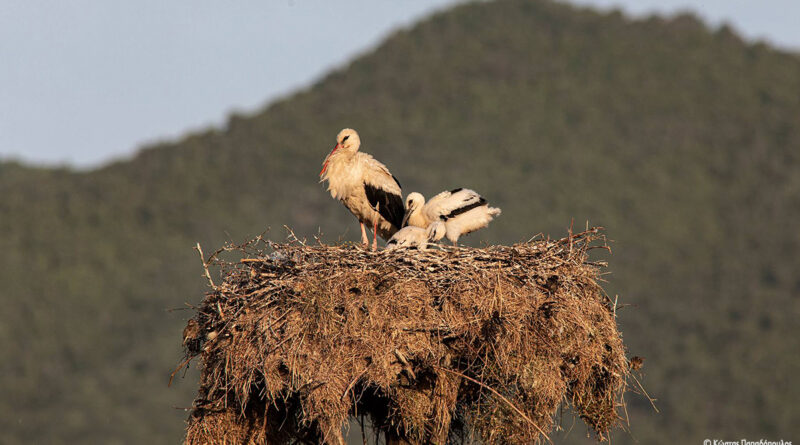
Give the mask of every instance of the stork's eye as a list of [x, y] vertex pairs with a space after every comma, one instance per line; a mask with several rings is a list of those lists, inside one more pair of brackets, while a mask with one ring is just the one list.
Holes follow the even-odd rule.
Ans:
[[345, 136], [342, 140], [342, 144], [343, 143], [349, 138], [349, 135]]

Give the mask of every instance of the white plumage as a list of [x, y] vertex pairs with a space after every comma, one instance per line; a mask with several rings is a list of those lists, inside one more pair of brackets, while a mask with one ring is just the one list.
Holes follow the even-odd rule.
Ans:
[[446, 236], [455, 246], [460, 236], [461, 236], [486, 227], [495, 217], [501, 215], [501, 209], [484, 205], [472, 209], [455, 217], [445, 220]]
[[377, 249], [377, 236], [388, 239], [401, 228], [404, 211], [401, 186], [385, 165], [376, 160], [370, 155], [359, 151], [360, 141], [358, 133], [351, 129], [343, 129], [337, 136], [337, 143], [325, 160], [320, 175], [320, 182], [328, 180], [328, 190], [333, 197], [341, 201], [359, 220], [361, 227], [362, 241], [365, 245], [369, 244], [364, 225], [368, 224], [373, 230], [373, 250]]
[[436, 221], [444, 222], [447, 238], [455, 245], [461, 235], [467, 234], [485, 227], [497, 216], [501, 214], [501, 209], [489, 207], [487, 200], [473, 190], [461, 188], [440, 193], [432, 198], [426, 203], [424, 197], [420, 194], [415, 192], [409, 194], [406, 200], [406, 211], [403, 224], [419, 227], [426, 227]]
[[446, 229], [444, 223], [440, 221], [437, 221], [425, 228], [414, 226], [406, 226], [394, 234], [387, 243], [387, 249], [390, 250], [401, 248], [416, 248], [420, 250], [426, 250], [429, 243], [442, 239], [446, 233]]

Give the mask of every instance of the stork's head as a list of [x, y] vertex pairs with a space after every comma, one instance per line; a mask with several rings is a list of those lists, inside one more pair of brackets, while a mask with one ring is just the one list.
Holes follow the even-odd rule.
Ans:
[[440, 240], [445, 237], [446, 233], [446, 228], [444, 223], [440, 221], [435, 221], [428, 227], [427, 232], [428, 240], [432, 241], [436, 241]]
[[412, 192], [406, 197], [405, 204], [405, 213], [402, 225], [404, 227], [406, 226], [411, 215], [416, 211], [421, 209], [425, 202], [425, 198], [421, 194], [416, 192]]
[[326, 170], [331, 156], [338, 152], [349, 152], [354, 153], [360, 148], [360, 139], [358, 133], [354, 130], [349, 128], [345, 128], [338, 133], [336, 140], [336, 145], [325, 159], [320, 175], [322, 177]]
[[406, 198], [405, 205], [407, 213], [412, 210], [420, 209], [425, 203], [425, 198], [420, 193], [416, 192], [411, 192], [413, 193], [408, 194]]
[[360, 139], [358, 134], [354, 129], [346, 128], [341, 130], [337, 136], [337, 146], [340, 150], [345, 151], [350, 151], [354, 152], [358, 150], [360, 146]]

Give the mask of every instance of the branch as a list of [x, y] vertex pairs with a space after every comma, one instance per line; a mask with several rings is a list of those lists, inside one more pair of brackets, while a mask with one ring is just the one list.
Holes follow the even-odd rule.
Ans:
[[547, 434], [537, 425], [522, 411], [518, 408], [510, 401], [505, 397], [493, 388], [477, 380], [463, 374], [459, 372], [435, 365], [434, 366], [435, 368], [461, 377], [478, 385], [490, 391], [508, 405], [515, 411], [525, 420], [529, 423], [541, 434], [549, 441], [551, 442]]

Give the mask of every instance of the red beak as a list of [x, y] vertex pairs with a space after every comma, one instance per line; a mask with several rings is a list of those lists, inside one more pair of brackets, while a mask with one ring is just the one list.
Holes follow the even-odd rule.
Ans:
[[319, 175], [321, 177], [327, 169], [330, 156], [339, 148], [339, 144], [337, 143], [333, 149], [331, 151], [328, 156], [327, 155], [323, 164], [323, 167]]

